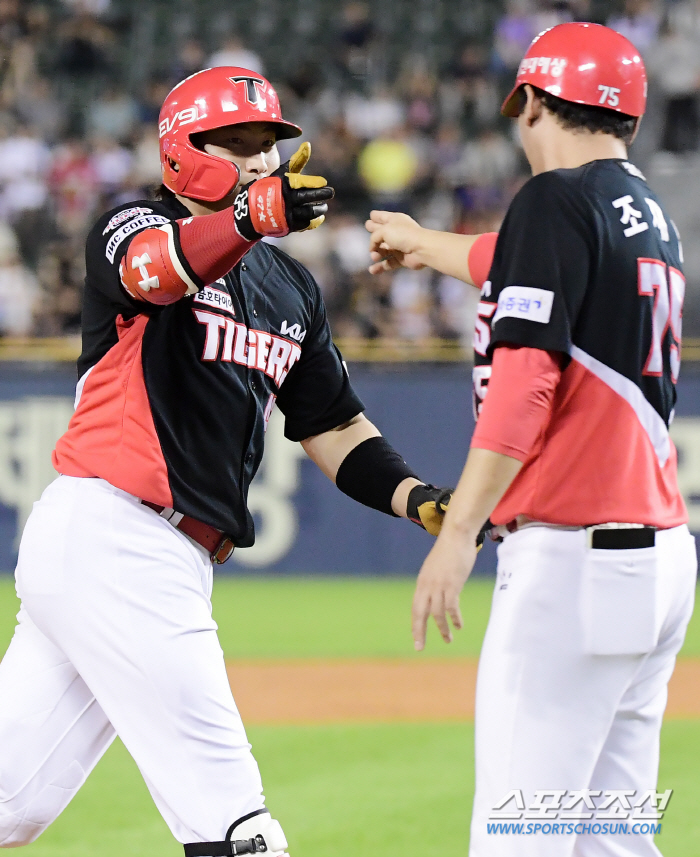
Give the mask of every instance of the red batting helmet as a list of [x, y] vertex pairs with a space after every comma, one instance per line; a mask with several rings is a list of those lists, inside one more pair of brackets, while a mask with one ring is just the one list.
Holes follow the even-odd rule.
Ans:
[[638, 117], [644, 113], [647, 93], [647, 82], [644, 64], [638, 51], [630, 41], [616, 31], [601, 25], [589, 23], [564, 23], [544, 31], [534, 39], [520, 64], [514, 88], [503, 103], [501, 111], [504, 116], [515, 117], [519, 114], [518, 90], [524, 84], [529, 84], [567, 101], [587, 105], [604, 107], [628, 115]]
[[231, 162], [198, 149], [190, 142], [193, 134], [225, 126], [253, 122], [263, 122], [275, 125], [277, 140], [300, 136], [302, 132], [298, 126], [283, 120], [277, 94], [269, 82], [262, 76], [250, 70], [237, 67], [217, 67], [195, 73], [176, 86], [165, 99], [159, 115], [160, 150], [163, 182], [173, 192], [194, 199], [210, 202], [218, 201], [230, 193], [239, 181], [240, 173], [237, 166]]

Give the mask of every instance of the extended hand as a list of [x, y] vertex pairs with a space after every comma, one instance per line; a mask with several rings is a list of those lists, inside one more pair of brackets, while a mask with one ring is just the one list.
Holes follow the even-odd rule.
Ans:
[[403, 267], [416, 270], [426, 267], [417, 254], [421, 237], [425, 230], [414, 220], [404, 213], [372, 210], [370, 214], [370, 219], [365, 222], [366, 229], [371, 233], [370, 244], [370, 255], [372, 262], [368, 269], [370, 273], [375, 274]]
[[236, 196], [233, 207], [236, 227], [241, 235], [250, 241], [256, 240], [263, 236], [280, 237], [292, 232], [315, 228], [324, 221], [327, 210], [327, 201], [333, 197], [334, 189], [328, 186], [325, 177], [301, 174], [311, 155], [311, 145], [305, 141], [290, 160], [277, 169], [271, 176], [256, 180], [244, 186]]
[[459, 603], [460, 593], [473, 567], [478, 549], [474, 535], [466, 536], [452, 529], [443, 529], [422, 565], [417, 581], [412, 610], [412, 630], [415, 649], [421, 651], [425, 645], [428, 617], [432, 615], [444, 641], [448, 643], [452, 641], [452, 635], [448, 622], [448, 615], [455, 629], [461, 629], [463, 625]]
[[328, 187], [326, 179], [320, 176], [302, 174], [311, 156], [311, 143], [303, 142], [290, 160], [276, 170], [274, 176], [284, 176], [283, 191], [285, 198], [287, 217], [290, 231], [303, 231], [316, 228], [323, 223], [328, 209], [327, 201], [334, 196], [333, 188]]

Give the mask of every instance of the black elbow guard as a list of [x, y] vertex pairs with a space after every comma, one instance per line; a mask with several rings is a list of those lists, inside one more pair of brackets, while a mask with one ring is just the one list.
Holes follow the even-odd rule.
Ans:
[[402, 458], [382, 436], [367, 439], [351, 450], [343, 460], [336, 475], [336, 484], [339, 489], [357, 502], [389, 515], [396, 517], [391, 507], [391, 500], [396, 489], [403, 480], [410, 477], [418, 478]]

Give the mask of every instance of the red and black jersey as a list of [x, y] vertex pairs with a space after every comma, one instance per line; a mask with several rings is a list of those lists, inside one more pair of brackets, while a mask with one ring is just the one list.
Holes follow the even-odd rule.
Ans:
[[520, 514], [551, 523], [583, 525], [615, 521], [670, 527], [688, 520], [676, 480], [676, 453], [667, 431], [673, 416], [680, 359], [681, 325], [685, 280], [682, 271], [682, 249], [676, 228], [636, 167], [623, 159], [596, 160], [576, 169], [547, 171], [530, 179], [513, 200], [499, 234], [489, 278], [482, 290], [475, 336], [474, 396], [477, 413], [488, 388], [493, 349], [500, 344], [522, 345], [565, 354], [564, 369], [555, 396], [551, 419], [491, 519], [503, 524]]
[[78, 364], [78, 403], [67, 432], [57, 443], [53, 461], [58, 472], [74, 476], [99, 477], [138, 497], [191, 516], [228, 534], [238, 546], [250, 546], [254, 540], [253, 521], [246, 504], [248, 489], [262, 458], [264, 433], [275, 401], [285, 416], [285, 434], [295, 442], [337, 427], [364, 410], [350, 384], [341, 357], [333, 344], [320, 289], [306, 269], [275, 246], [262, 242], [253, 245], [240, 263], [224, 277], [166, 307], [139, 302], [128, 296], [120, 281], [119, 264], [133, 236], [144, 229], [171, 222], [177, 243], [177, 220], [191, 214], [175, 198], [158, 201], [131, 202], [102, 215], [88, 236], [86, 251], [87, 272], [83, 311], [83, 348]]

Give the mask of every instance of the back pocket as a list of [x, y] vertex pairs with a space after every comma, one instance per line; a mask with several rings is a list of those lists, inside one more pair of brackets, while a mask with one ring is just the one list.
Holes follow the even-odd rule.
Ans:
[[580, 608], [584, 640], [584, 653], [594, 655], [640, 655], [652, 651], [658, 643], [660, 631], [656, 599], [657, 576], [657, 546], [624, 550], [587, 549], [583, 567]]

